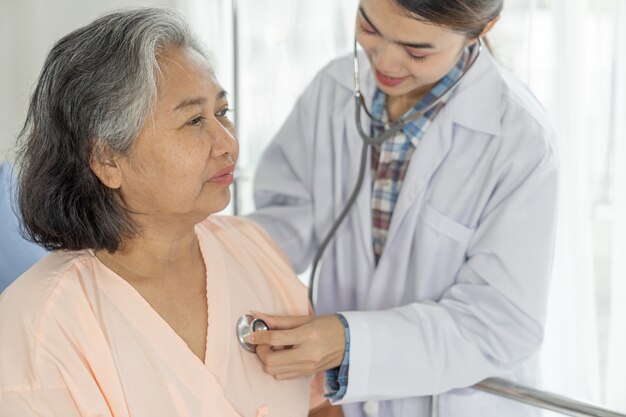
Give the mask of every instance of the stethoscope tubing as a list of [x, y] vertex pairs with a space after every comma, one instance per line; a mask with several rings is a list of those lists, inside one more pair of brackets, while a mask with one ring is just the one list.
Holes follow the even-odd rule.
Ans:
[[327, 246], [330, 242], [341, 224], [347, 215], [357, 198], [363, 183], [366, 165], [366, 161], [369, 145], [365, 140], [362, 147], [360, 167], [359, 169], [357, 181], [351, 194], [342, 211], [333, 224], [320, 245], [315, 255], [312, 265], [310, 276], [308, 291], [308, 295], [310, 303], [312, 309], [315, 310], [313, 296], [314, 298], [314, 284], [316, 281], [316, 271], [322, 256]]

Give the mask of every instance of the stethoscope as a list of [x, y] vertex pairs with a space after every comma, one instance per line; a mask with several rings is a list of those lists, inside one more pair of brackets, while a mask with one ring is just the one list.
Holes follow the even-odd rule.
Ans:
[[[426, 106], [407, 117], [390, 122], [385, 122], [375, 118], [368, 109], [360, 87], [360, 75], [356, 36], [355, 35], [353, 53], [354, 87], [355, 111], [355, 122], [358, 133], [363, 142], [359, 170], [356, 184], [342, 211], [332, 225], [319, 247], [312, 263], [309, 282], [308, 295], [311, 307], [314, 308], [314, 296], [315, 292], [314, 285], [317, 281], [318, 266], [325, 250], [356, 200], [363, 183], [369, 146], [378, 145], [393, 137], [409, 123], [421, 117], [432, 108], [448, 96], [478, 59], [482, 49], [482, 40], [478, 37], [476, 47], [471, 50], [472, 57], [457, 80], [453, 83], [440, 95]], [[256, 345], [247, 344], [244, 340], [246, 336], [255, 331], [268, 331], [268, 325], [262, 320], [246, 314], [240, 317], [236, 325], [237, 337], [240, 344], [244, 349], [250, 352], [256, 352]], [[373, 124], [383, 126], [383, 132], [374, 136], [370, 136], [363, 130], [361, 118], [363, 110]]]
[[254, 332], [261, 331], [266, 331], [270, 329], [265, 322], [261, 319], [255, 319], [252, 315], [244, 314], [238, 320], [236, 324], [236, 332], [237, 338], [239, 343], [243, 349], [252, 353], [256, 353], [256, 345], [245, 342], [244, 338]]

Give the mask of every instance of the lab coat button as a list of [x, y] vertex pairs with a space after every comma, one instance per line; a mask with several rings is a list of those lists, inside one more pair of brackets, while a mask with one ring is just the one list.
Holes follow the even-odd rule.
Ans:
[[374, 401], [366, 401], [363, 406], [363, 410], [368, 417], [377, 417], [378, 415], [378, 411], [379, 407], [378, 406], [378, 402]]

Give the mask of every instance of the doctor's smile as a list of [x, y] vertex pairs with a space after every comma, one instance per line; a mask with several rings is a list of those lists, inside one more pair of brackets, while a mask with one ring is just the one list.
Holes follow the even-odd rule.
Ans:
[[399, 85], [409, 78], [408, 76], [402, 77], [393, 77], [384, 75], [383, 73], [378, 70], [376, 70], [376, 76], [378, 81], [382, 84], [389, 87], [394, 87]]

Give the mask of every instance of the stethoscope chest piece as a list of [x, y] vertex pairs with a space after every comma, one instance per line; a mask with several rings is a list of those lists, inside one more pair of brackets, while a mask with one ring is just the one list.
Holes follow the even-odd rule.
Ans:
[[257, 331], [265, 331], [269, 330], [268, 326], [264, 321], [260, 319], [255, 319], [252, 315], [246, 314], [240, 317], [237, 322], [236, 327], [236, 332], [237, 338], [241, 347], [248, 351], [252, 353], [256, 353], [256, 345], [250, 344], [245, 342], [244, 338], [250, 334]]

